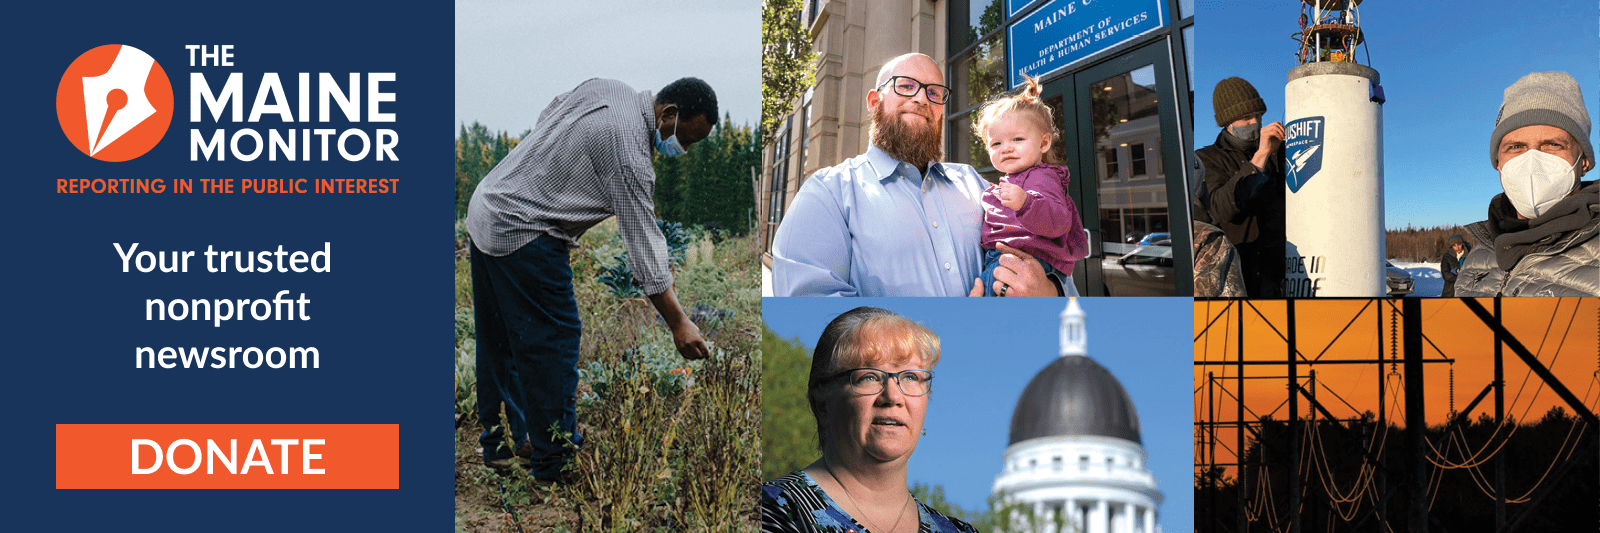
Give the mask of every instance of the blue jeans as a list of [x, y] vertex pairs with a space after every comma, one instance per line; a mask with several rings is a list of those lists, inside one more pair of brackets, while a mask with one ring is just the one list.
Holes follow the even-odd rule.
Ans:
[[[998, 265], [1000, 258], [1004, 254], [996, 249], [985, 249], [984, 253], [982, 270], [980, 276], [984, 290], [984, 296], [989, 297], [998, 296], [994, 289], [994, 272]], [[1064, 276], [1050, 264], [1034, 258], [1042, 267], [1046, 276], [1055, 275], [1062, 285], [1063, 296], [1077, 296], [1070, 273]]]
[[[575, 399], [581, 328], [566, 246], [557, 239], [542, 236], [505, 257], [492, 257], [473, 247], [471, 257], [477, 348], [478, 412], [484, 431], [480, 437], [485, 461], [510, 458], [518, 447], [526, 444], [532, 447], [532, 471], [536, 478], [555, 478], [573, 453], [551, 431], [552, 426], [571, 436], [570, 443], [581, 444], [584, 438], [576, 432]], [[507, 419], [504, 428], [500, 427], [500, 404], [505, 403]]]

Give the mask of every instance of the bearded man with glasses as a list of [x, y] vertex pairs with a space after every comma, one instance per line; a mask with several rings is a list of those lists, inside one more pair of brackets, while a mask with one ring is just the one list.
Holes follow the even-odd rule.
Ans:
[[[982, 263], [981, 232], [983, 191], [990, 186], [969, 164], [941, 163], [944, 107], [949, 95], [941, 70], [929, 56], [912, 53], [891, 59], [880, 70], [876, 85], [865, 96], [871, 115], [871, 145], [866, 153], [815, 173], [803, 183], [774, 238], [773, 287], [775, 296], [955, 296], [984, 294], [977, 282]], [[1024, 253], [1000, 244], [1004, 256], [995, 275], [997, 285], [1006, 285], [1010, 296], [1060, 295], [1060, 282], [1046, 275], [1039, 263]]]

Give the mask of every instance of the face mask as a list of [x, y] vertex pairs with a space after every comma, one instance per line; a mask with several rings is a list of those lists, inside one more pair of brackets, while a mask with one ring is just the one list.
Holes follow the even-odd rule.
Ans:
[[1254, 141], [1258, 140], [1261, 124], [1258, 122], [1241, 126], [1230, 126], [1229, 129], [1231, 134], [1238, 139], [1246, 141]]
[[1500, 170], [1501, 183], [1506, 195], [1521, 216], [1532, 219], [1546, 213], [1551, 206], [1565, 197], [1572, 191], [1575, 181], [1574, 170], [1576, 163], [1569, 164], [1561, 157], [1540, 151], [1533, 150], [1513, 158], [1503, 164]]
[[667, 157], [675, 157], [683, 155], [687, 151], [676, 138], [676, 131], [677, 121], [675, 121], [673, 133], [668, 139], [664, 140], [661, 139], [658, 128], [653, 128], [655, 147], [658, 152]]

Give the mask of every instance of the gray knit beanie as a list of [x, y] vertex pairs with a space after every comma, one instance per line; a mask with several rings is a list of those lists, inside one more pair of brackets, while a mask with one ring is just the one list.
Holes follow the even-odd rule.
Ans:
[[1594, 162], [1594, 149], [1589, 139], [1591, 124], [1578, 83], [1570, 74], [1563, 72], [1537, 72], [1526, 75], [1504, 91], [1504, 100], [1498, 114], [1490, 145], [1491, 165], [1498, 169], [1498, 145], [1507, 133], [1530, 125], [1545, 125], [1559, 128], [1570, 134], [1582, 146], [1582, 156]]

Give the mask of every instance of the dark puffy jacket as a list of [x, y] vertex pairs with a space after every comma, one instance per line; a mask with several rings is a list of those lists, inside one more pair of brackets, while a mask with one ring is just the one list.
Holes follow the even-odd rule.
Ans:
[[[1455, 285], [1458, 275], [1458, 270], [1460, 266], [1460, 261], [1456, 256], [1453, 250], [1447, 247], [1440, 261], [1440, 275], [1444, 282], [1440, 297], [1455, 297]], [[1466, 252], [1470, 254], [1470, 247]], [[1462, 258], [1466, 257], [1465, 253]]]

